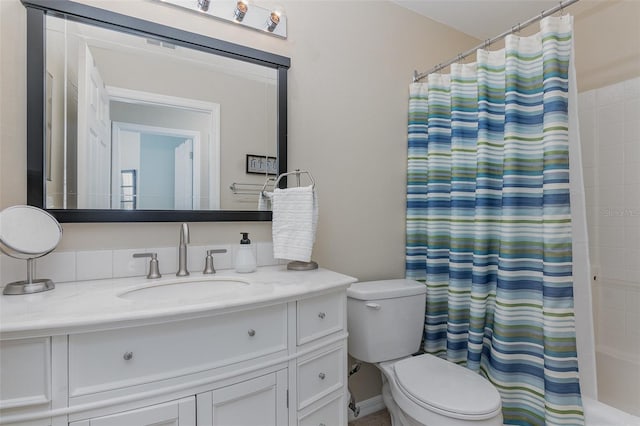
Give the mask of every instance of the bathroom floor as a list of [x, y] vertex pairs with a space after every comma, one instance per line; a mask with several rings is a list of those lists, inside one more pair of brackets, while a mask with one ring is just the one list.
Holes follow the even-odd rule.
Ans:
[[387, 410], [384, 409], [363, 417], [359, 418], [352, 422], [348, 422], [348, 426], [391, 426], [391, 421]]

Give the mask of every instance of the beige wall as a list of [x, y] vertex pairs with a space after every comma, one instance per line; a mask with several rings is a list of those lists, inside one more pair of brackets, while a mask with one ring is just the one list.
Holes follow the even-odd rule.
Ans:
[[[317, 181], [321, 214], [313, 258], [322, 266], [357, 277], [361, 280], [403, 277], [404, 272], [407, 87], [414, 69], [423, 71], [475, 45], [478, 41], [385, 1], [282, 1], [288, 20], [289, 38], [282, 40], [226, 23], [187, 13], [150, 1], [85, 1], [104, 8], [291, 57], [292, 65], [289, 76], [289, 168], [310, 169]], [[2, 62], [0, 82], [0, 208], [24, 202], [26, 190], [25, 167], [25, 12], [18, 0], [0, 0], [1, 37], [0, 44]], [[638, 2], [607, 1], [594, 4], [576, 19], [576, 44], [580, 85], [582, 90], [612, 83], [623, 75], [638, 74]], [[61, 249], [121, 248], [143, 241], [150, 246], [174, 244], [178, 233], [177, 224], [65, 224]], [[251, 232], [255, 242], [271, 239], [269, 223], [192, 224], [192, 243], [216, 243], [235, 242], [241, 229]], [[376, 371], [370, 368], [357, 374], [352, 389], [360, 400], [380, 393]], [[615, 36], [624, 40], [606, 41]], [[609, 63], [614, 70], [605, 72]]]
[[602, 87], [639, 76], [640, 72], [640, 0], [583, 0], [568, 9], [575, 17], [575, 59], [578, 87], [580, 92]]
[[[474, 44], [475, 40], [388, 2], [360, 2], [290, 1], [283, 4], [288, 16], [289, 38], [284, 40], [152, 2], [104, 1], [86, 3], [291, 57], [292, 65], [289, 75], [289, 168], [311, 169], [318, 184], [321, 214], [314, 258], [322, 265], [363, 279], [401, 277], [404, 273], [404, 220], [407, 87], [414, 69], [424, 69], [452, 53]], [[25, 14], [23, 6], [16, 0], [2, 0], [2, 136], [1, 207], [24, 202], [26, 189], [25, 174]], [[126, 247], [133, 241], [146, 241], [152, 245], [173, 244], [177, 233], [176, 224], [65, 224], [61, 249], [110, 248]], [[194, 224], [194, 242], [234, 242], [239, 231], [245, 229], [253, 232], [255, 241], [270, 239], [270, 223], [246, 224]], [[417, 40], [438, 40], [430, 46]], [[383, 25], [385, 30], [380, 32], [376, 23]], [[326, 27], [328, 15], [333, 21]]]

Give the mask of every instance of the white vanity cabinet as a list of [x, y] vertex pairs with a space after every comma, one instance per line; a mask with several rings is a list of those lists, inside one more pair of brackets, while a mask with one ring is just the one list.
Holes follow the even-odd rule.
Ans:
[[127, 425], [148, 426], [196, 426], [196, 405], [195, 396], [182, 399], [115, 414], [73, 422], [68, 426], [123, 426]]
[[96, 323], [39, 336], [37, 331], [2, 333], [0, 343], [0, 425], [39, 426], [137, 426], [160, 425], [188, 426], [229, 425], [245, 426], [346, 425], [347, 377], [346, 288], [351, 281], [342, 278], [339, 283], [316, 291], [299, 291], [293, 296], [275, 298], [265, 302], [192, 312], [187, 315], [154, 315], [127, 321]]
[[287, 393], [287, 370], [280, 371], [197, 395], [198, 412], [197, 417], [197, 425], [249, 425], [272, 426], [286, 426], [288, 422]]

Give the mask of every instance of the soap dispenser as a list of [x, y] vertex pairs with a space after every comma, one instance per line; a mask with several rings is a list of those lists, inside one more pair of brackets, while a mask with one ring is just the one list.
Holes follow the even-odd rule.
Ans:
[[236, 272], [243, 273], [247, 273], [255, 271], [257, 266], [256, 261], [250, 239], [248, 237], [248, 232], [241, 232], [243, 237], [240, 242], [240, 245], [235, 254], [235, 268]]

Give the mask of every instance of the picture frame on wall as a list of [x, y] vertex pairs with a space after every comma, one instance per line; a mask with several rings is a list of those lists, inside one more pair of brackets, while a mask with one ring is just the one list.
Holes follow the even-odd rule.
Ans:
[[277, 158], [275, 157], [261, 155], [247, 154], [246, 157], [246, 173], [249, 174], [274, 175], [274, 176], [278, 174], [278, 167]]

